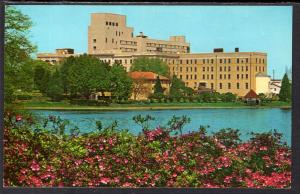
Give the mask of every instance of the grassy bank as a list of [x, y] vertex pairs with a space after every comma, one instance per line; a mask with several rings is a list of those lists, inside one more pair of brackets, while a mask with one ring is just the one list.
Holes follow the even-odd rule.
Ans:
[[113, 103], [108, 106], [89, 106], [73, 105], [66, 101], [59, 102], [43, 101], [25, 101], [17, 103], [18, 109], [25, 109], [48, 110], [124, 110], [147, 109], [180, 109], [203, 108], [291, 108], [291, 104], [289, 103], [277, 101], [271, 102], [270, 103], [258, 106], [250, 106], [246, 105], [242, 102], [225, 102], [203, 103], [193, 103], [189, 102], [185, 103], [180, 103], [176, 102], [172, 103], [153, 103], [147, 104], [143, 103], [127, 104], [117, 104]]

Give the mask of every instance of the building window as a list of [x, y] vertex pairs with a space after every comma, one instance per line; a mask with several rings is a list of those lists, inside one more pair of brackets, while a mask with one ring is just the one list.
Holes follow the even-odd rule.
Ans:
[[197, 75], [195, 73], [194, 77], [195, 81], [197, 79]]
[[263, 73], [265, 70], [263, 66], [263, 68]]
[[228, 89], [231, 89], [231, 83], [228, 83]]
[[180, 67], [180, 72], [182, 72], [182, 67]]
[[186, 60], [186, 64], [189, 64], [189, 60]]
[[221, 68], [220, 66], [219, 71], [222, 72], [222, 67]]
[[221, 62], [219, 63], [222, 63], [222, 59], [218, 60]]
[[237, 59], [237, 63], [239, 63], [239, 59]]
[[193, 68], [191, 66], [190, 69], [191, 73], [193, 70]]
[[239, 79], [239, 74], [237, 74], [237, 79]]
[[246, 62], [247, 64], [249, 60], [247, 59], [249, 58], [246, 58]]
[[207, 75], [207, 79], [209, 79], [209, 75]]
[[93, 43], [96, 43], [96, 39], [93, 39]]
[[197, 64], [197, 59], [194, 60], [195, 64]]
[[205, 59], [203, 59], [203, 64], [205, 64]]
[[231, 67], [229, 65], [228, 67], [228, 72], [232, 71], [231, 70]]
[[214, 89], [214, 85], [215, 84], [211, 83], [211, 89]]
[[205, 79], [205, 75], [203, 73], [203, 79]]
[[248, 71], [248, 66], [246, 66], [246, 71]]
[[248, 74], [246, 74], [246, 79], [248, 79]]
[[106, 44], [107, 42], [107, 37], [105, 40]]
[[264, 59], [262, 59], [263, 64], [264, 63]]
[[226, 67], [225, 65], [224, 70], [226, 73]]
[[213, 67], [211, 67], [211, 72], [213, 72]]
[[182, 79], [182, 75], [180, 75], [180, 79]]
[[96, 46], [94, 46], [93, 49], [96, 50]]
[[226, 74], [224, 74], [224, 79], [226, 79]]
[[224, 64], [226, 64], [226, 59], [224, 59]]
[[241, 76], [242, 80], [244, 78], [244, 74], [242, 74]]
[[112, 39], [112, 43], [114, 43], [114, 39]]
[[211, 74], [211, 78], [213, 81], [213, 74]]
[[239, 66], [237, 66], [237, 71], [239, 71]]
[[110, 27], [111, 26], [111, 22], [109, 22]]
[[194, 71], [197, 72], [197, 67], [194, 67]]
[[237, 89], [240, 89], [240, 86], [238, 82], [237, 85]]
[[231, 63], [231, 59], [228, 59], [228, 63]]
[[228, 79], [231, 79], [231, 75], [229, 73], [228, 75]]
[[261, 63], [261, 59], [259, 59], [259, 63]]
[[188, 75], [186, 75], [186, 80], [188, 80]]
[[248, 89], [248, 83], [245, 83], [245, 88]]
[[257, 70], [257, 65], [256, 67], [256, 72]]
[[222, 74], [220, 74], [219, 77], [219, 79], [222, 79]]
[[259, 72], [261, 72], [261, 67], [259, 65]]
[[205, 72], [205, 67], [203, 67], [203, 72]]
[[222, 83], [219, 83], [219, 89], [222, 89]]
[[244, 71], [244, 66], [242, 66], [242, 71]]
[[186, 72], [188, 72], [188, 67], [186, 67]]
[[116, 21], [116, 26], [118, 26], [118, 23]]
[[212, 65], [214, 62], [214, 60], [212, 58], [211, 61]]
[[182, 64], [182, 60], [180, 60], [180, 64]]

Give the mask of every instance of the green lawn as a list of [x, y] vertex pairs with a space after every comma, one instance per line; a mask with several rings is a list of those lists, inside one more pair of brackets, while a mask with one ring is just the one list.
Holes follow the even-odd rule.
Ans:
[[137, 109], [172, 109], [195, 108], [270, 108], [275, 107], [290, 108], [291, 104], [289, 103], [277, 101], [269, 103], [264, 105], [258, 106], [248, 106], [241, 102], [231, 102], [201, 103], [193, 103], [189, 102], [185, 103], [180, 103], [176, 102], [172, 103], [155, 103], [147, 104], [143, 103], [137, 104], [111, 104], [108, 106], [86, 106], [74, 105], [70, 104], [66, 101], [59, 102], [43, 101], [25, 101], [23, 102], [19, 102], [17, 105], [19, 109], [53, 109], [80, 110], [84, 109], [89, 110], [104, 110]]

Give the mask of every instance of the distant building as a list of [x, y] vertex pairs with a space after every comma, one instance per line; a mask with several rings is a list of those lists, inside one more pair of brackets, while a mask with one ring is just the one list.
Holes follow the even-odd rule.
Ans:
[[61, 49], [56, 49], [56, 52], [54, 53], [38, 53], [37, 55], [37, 59], [47, 62], [53, 65], [54, 65], [60, 62], [64, 59], [71, 56], [77, 56], [80, 54], [75, 54], [74, 51], [74, 49], [68, 48], [59, 48]]
[[270, 91], [270, 86], [271, 76], [268, 75], [264, 73], [259, 73], [257, 74], [256, 75], [256, 91], [254, 91], [258, 94], [262, 94], [261, 93], [266, 95], [269, 96], [271, 92]]
[[162, 87], [164, 91], [164, 94], [168, 94], [169, 93], [170, 85], [170, 80], [166, 77], [162, 76], [152, 72], [140, 72], [136, 71], [134, 72], [130, 72], [129, 75], [133, 80], [134, 84], [133, 88], [133, 92], [131, 98], [131, 99], [138, 100], [147, 100], [150, 95], [154, 93], [154, 87], [158, 76], [160, 80]]
[[280, 91], [282, 83], [282, 80], [278, 79], [274, 79], [270, 81], [269, 88], [271, 94], [273, 94], [278, 95]]

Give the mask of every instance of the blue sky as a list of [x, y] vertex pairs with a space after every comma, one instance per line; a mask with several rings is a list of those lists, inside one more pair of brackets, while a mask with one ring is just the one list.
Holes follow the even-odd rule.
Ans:
[[292, 6], [121, 6], [109, 5], [111, 6], [95, 5], [91, 6], [83, 5], [19, 5], [15, 6], [31, 18], [34, 25], [31, 30], [30, 37], [31, 41], [38, 46], [38, 52], [53, 52], [57, 48], [62, 48], [67, 47], [74, 48], [75, 52], [82, 53], [87, 52], [87, 31], [90, 20], [90, 13], [99, 12], [106, 12], [127, 15], [127, 25], [134, 28], [135, 35], [142, 31], [151, 38], [158, 39], [167, 39], [172, 35], [185, 35], [187, 40], [191, 45], [191, 52], [195, 53], [200, 52], [212, 52], [213, 48], [224, 48], [225, 51], [233, 51], [235, 47], [239, 47], [241, 51], [250, 51], [267, 52], [268, 56], [268, 73], [270, 76], [275, 68], [275, 78], [281, 78], [285, 72], [286, 67], [291, 67], [292, 63]]

